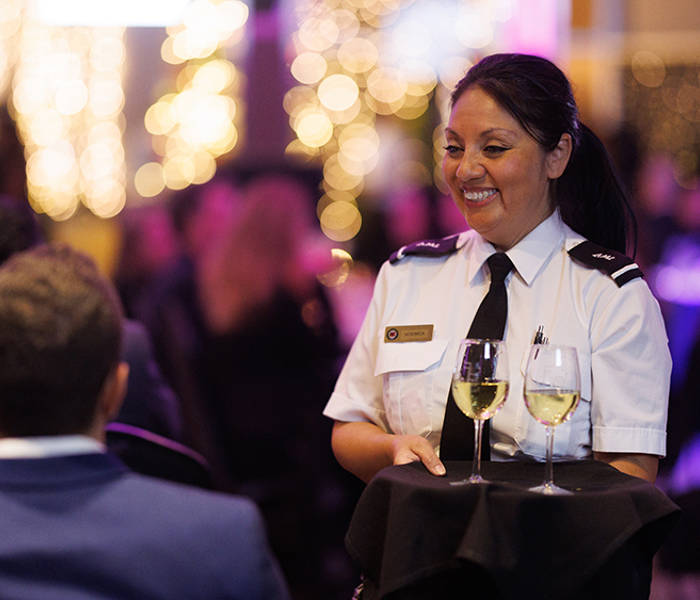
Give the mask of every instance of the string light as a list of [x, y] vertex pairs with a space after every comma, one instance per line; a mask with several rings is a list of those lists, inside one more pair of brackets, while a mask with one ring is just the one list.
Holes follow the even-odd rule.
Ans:
[[187, 8], [182, 24], [167, 28], [168, 36], [161, 48], [161, 57], [168, 63], [182, 66], [176, 79], [177, 91], [164, 94], [149, 107], [144, 118], [144, 126], [153, 137], [153, 148], [160, 161], [149, 161], [136, 171], [134, 185], [139, 196], [150, 197], [159, 194], [165, 187], [175, 190], [183, 189], [192, 184], [200, 184], [212, 179], [216, 170], [216, 159], [239, 148], [241, 135], [243, 74], [227, 56], [239, 52], [249, 14], [248, 6], [239, 0], [195, 0]]
[[0, 102], [4, 102], [6, 94], [11, 78], [13, 70], [13, 66], [16, 61], [19, 48], [18, 40], [20, 36], [24, 11], [24, 0], [4, 0], [0, 5]]
[[[287, 153], [309, 160], [320, 160], [323, 166], [323, 187], [326, 192], [319, 202], [317, 212], [323, 232], [334, 241], [349, 241], [360, 231], [361, 212], [356, 203], [348, 202], [348, 197], [355, 198], [365, 189], [364, 179], [379, 165], [380, 137], [377, 131], [378, 118], [387, 118], [408, 122], [423, 118], [434, 104], [441, 118], [446, 119], [448, 92], [470, 64], [464, 57], [493, 43], [498, 28], [512, 16], [510, 0], [457, 0], [442, 5], [440, 10], [412, 0], [309, 0], [297, 3], [297, 29], [292, 36], [290, 72], [298, 84], [285, 95], [284, 107], [297, 138], [287, 147]], [[408, 159], [407, 166], [396, 165], [396, 172], [406, 173], [408, 177], [430, 180], [432, 173]], [[433, 159], [439, 165], [443, 150], [436, 133]], [[445, 185], [437, 168], [433, 177], [438, 186]], [[453, 53], [444, 53], [443, 47], [454, 47]], [[439, 31], [442, 40], [433, 38]]]
[[27, 17], [21, 30], [17, 60], [15, 64], [10, 107], [21, 140], [25, 147], [28, 197], [32, 207], [56, 220], [65, 220], [73, 215], [81, 203], [98, 217], [109, 218], [119, 213], [125, 204], [125, 154], [122, 140], [124, 96], [122, 82], [125, 55], [124, 28], [54, 27]]

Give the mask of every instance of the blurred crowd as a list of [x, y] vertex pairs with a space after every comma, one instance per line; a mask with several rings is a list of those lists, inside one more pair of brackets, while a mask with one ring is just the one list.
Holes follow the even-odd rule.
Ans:
[[[432, 187], [400, 185], [389, 195], [363, 204], [363, 227], [355, 240], [341, 244], [354, 258], [353, 266], [334, 277], [321, 277], [337, 270], [330, 253], [335, 244], [322, 235], [315, 215], [319, 178], [316, 172], [286, 166], [261, 171], [224, 168], [210, 181], [173, 194], [168, 200], [127, 208], [119, 217], [122, 238], [121, 251], [114, 279], [128, 317], [142, 324], [150, 335], [157, 364], [175, 399], [153, 429], [158, 434], [194, 450], [207, 461], [213, 488], [247, 495], [258, 503], [266, 520], [271, 542], [296, 599], [345, 598], [360, 578], [343, 547], [344, 534], [363, 485], [336, 464], [330, 449], [331, 423], [320, 415], [369, 301], [376, 271], [392, 250], [418, 239], [439, 237], [463, 230], [465, 223], [448, 198]], [[661, 305], [666, 321], [674, 363], [668, 433], [668, 458], [662, 462], [661, 482], [678, 495], [700, 489], [700, 459], [681, 476], [674, 468], [700, 447], [700, 190], [697, 179], [680, 186], [669, 157], [651, 154], [632, 161], [622, 145], [611, 144], [628, 184], [638, 220], [637, 260]], [[23, 202], [13, 180], [4, 177], [2, 193]]]

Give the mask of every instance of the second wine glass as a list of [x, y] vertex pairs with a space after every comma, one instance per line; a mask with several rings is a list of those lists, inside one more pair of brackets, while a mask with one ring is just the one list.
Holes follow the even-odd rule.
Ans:
[[460, 344], [456, 366], [452, 379], [452, 394], [458, 408], [468, 417], [474, 420], [474, 456], [472, 474], [468, 479], [451, 483], [455, 485], [486, 482], [481, 475], [481, 456], [482, 434], [484, 422], [492, 417], [504, 405], [508, 392], [508, 364], [505, 343], [499, 340], [463, 339]]
[[550, 495], [572, 494], [571, 492], [555, 485], [553, 479], [553, 450], [554, 428], [569, 419], [576, 409], [580, 398], [580, 376], [576, 348], [568, 346], [542, 344], [533, 344], [530, 349], [524, 385], [524, 398], [529, 414], [546, 427], [546, 470], [544, 483], [530, 490]]

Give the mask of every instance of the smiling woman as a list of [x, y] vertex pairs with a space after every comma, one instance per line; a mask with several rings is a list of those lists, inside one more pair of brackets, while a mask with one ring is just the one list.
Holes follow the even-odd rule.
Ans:
[[[505, 287], [507, 317], [502, 335], [509, 358], [509, 399], [491, 421], [490, 453], [495, 460], [545, 460], [545, 431], [529, 418], [522, 399], [523, 375], [530, 346], [538, 333], [552, 343], [576, 347], [581, 373], [581, 403], [571, 419], [558, 427], [553, 454], [558, 459], [598, 459], [632, 475], [654, 480], [659, 455], [663, 457], [671, 361], [659, 307], [633, 261], [624, 255], [631, 212], [602, 143], [580, 120], [569, 82], [560, 69], [544, 58], [519, 54], [497, 54], [485, 58], [470, 69], [453, 92], [443, 169], [453, 200], [472, 229], [456, 236], [404, 246], [381, 268], [368, 312], [323, 414], [335, 420], [332, 445], [340, 464], [366, 481], [384, 466], [420, 460], [435, 475], [446, 474], [445, 459], [468, 458], [466, 436], [454, 436], [450, 382], [459, 341], [483, 312], [480, 305], [490, 289], [491, 264], [507, 264], [496, 284]], [[420, 326], [431, 333], [419, 339], [389, 340], [384, 332]]]
[[446, 133], [448, 143], [443, 164], [445, 177], [455, 202], [470, 226], [501, 250], [508, 250], [555, 210], [549, 183], [562, 174], [571, 152], [571, 135], [564, 133], [554, 150], [547, 151], [505, 110], [490, 96], [479, 87], [472, 87], [465, 91], [455, 103]]

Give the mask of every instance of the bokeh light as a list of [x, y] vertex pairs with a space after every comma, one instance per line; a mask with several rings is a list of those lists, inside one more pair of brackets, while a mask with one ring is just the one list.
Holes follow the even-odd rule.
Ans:
[[[365, 186], [364, 182], [382, 163], [380, 138], [376, 130], [378, 119], [390, 119], [407, 125], [425, 118], [435, 98], [440, 101], [439, 116], [444, 119], [447, 94], [469, 65], [468, 56], [492, 43], [497, 26], [513, 15], [508, 0], [456, 1], [439, 6], [406, 0], [320, 0], [312, 3], [301, 3], [296, 6], [298, 29], [292, 36], [290, 47], [295, 55], [290, 66], [291, 73], [298, 84], [286, 93], [283, 104], [297, 139], [287, 146], [286, 153], [307, 161], [319, 161], [323, 169], [322, 187], [326, 192], [316, 207], [322, 229], [334, 241], [356, 233], [361, 222], [360, 207], [347, 201], [357, 197]], [[420, 182], [430, 184], [433, 169], [414, 162], [408, 166]], [[344, 200], [335, 200], [334, 193], [346, 194]]]
[[327, 287], [338, 287], [344, 284], [350, 274], [353, 262], [352, 256], [346, 250], [339, 248], [331, 248], [331, 262], [329, 268], [323, 272], [318, 274], [317, 278], [321, 284]]
[[[148, 162], [137, 170], [138, 179], [134, 180], [135, 190], [142, 196], [151, 197], [162, 182], [165, 187], [174, 190], [181, 190], [192, 184], [203, 184], [215, 175], [217, 158], [232, 153], [239, 145], [241, 135], [243, 75], [234, 63], [224, 56], [235, 54], [237, 45], [241, 42], [249, 16], [249, 7], [241, 0], [195, 0], [188, 7], [182, 24], [167, 28], [168, 36], [161, 46], [161, 57], [168, 63], [182, 66], [176, 78], [177, 92], [164, 93], [145, 111], [144, 122], [145, 130], [152, 135], [152, 146], [156, 154], [162, 158], [161, 163]], [[156, 171], [154, 164], [160, 164], [160, 171]]]
[[344, 111], [352, 107], [358, 98], [359, 94], [359, 88], [352, 78], [343, 74], [335, 74], [327, 77], [321, 82], [318, 88], [318, 95], [321, 103], [327, 108], [332, 111]]
[[304, 84], [312, 84], [316, 83], [325, 75], [327, 68], [327, 61], [322, 55], [315, 52], [304, 52], [296, 57], [292, 63], [290, 68], [292, 74], [297, 81]]
[[27, 186], [30, 203], [36, 212], [44, 213], [56, 220], [66, 220], [76, 212], [81, 202], [98, 217], [109, 218], [121, 211], [125, 203], [125, 157], [121, 126], [124, 97], [122, 82], [125, 53], [123, 28], [51, 27], [27, 18], [23, 25], [13, 82], [11, 106], [21, 141], [25, 145]]
[[635, 53], [632, 58], [631, 63], [632, 72], [636, 80], [644, 86], [654, 88], [662, 85], [666, 75], [666, 70], [663, 60], [656, 54], [650, 51], [642, 50]]

